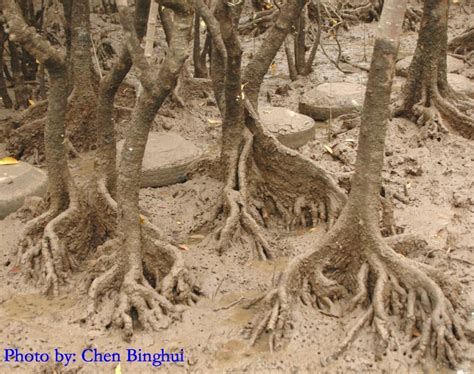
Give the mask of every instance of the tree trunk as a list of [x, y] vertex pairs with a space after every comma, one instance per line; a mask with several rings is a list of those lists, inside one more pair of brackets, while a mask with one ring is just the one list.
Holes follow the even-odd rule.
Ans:
[[[110, 289], [117, 291], [117, 301], [112, 320], [115, 326], [123, 330], [127, 340], [132, 334], [134, 328], [132, 320], [136, 314], [143, 328], [157, 330], [163, 326], [163, 321], [170, 321], [170, 317], [178, 315], [182, 312], [183, 308], [173, 303], [192, 303], [197, 300], [198, 289], [183, 263], [179, 249], [168, 243], [159, 231], [144, 217], [140, 215], [139, 204], [140, 179], [143, 158], [150, 128], [157, 112], [176, 85], [179, 74], [188, 56], [188, 47], [191, 37], [193, 15], [190, 4], [186, 2], [176, 5], [172, 2], [163, 6], [168, 6], [174, 11], [173, 34], [169, 50], [156, 76], [148, 64], [140, 45], [140, 39], [133, 24], [130, 8], [125, 0], [117, 2], [121, 23], [128, 38], [129, 53], [138, 70], [143, 90], [139, 93], [128, 129], [120, 158], [117, 183], [116, 201], [105, 193], [110, 209], [116, 213], [117, 227], [113, 236], [98, 249], [95, 265], [89, 270], [90, 286], [88, 291], [93, 303], [91, 313], [96, 313], [98, 301]], [[142, 16], [146, 22], [147, 16]], [[119, 73], [112, 77], [117, 78]]]
[[208, 78], [206, 63], [206, 53], [201, 54], [201, 46], [200, 48], [201, 43], [200, 26], [201, 18], [197, 12], [194, 19], [194, 38], [193, 51], [194, 73], [194, 78]]
[[[95, 161], [97, 178], [99, 184], [103, 184], [107, 191], [115, 198], [117, 173], [116, 166], [116, 149], [115, 126], [113, 118], [115, 96], [123, 80], [130, 70], [132, 66], [132, 59], [127, 47], [125, 46], [119, 54], [118, 60], [109, 73], [102, 80], [99, 85], [98, 100], [96, 111], [97, 145], [97, 156]], [[146, 31], [146, 26], [150, 1], [148, 0], [137, 0], [135, 14], [135, 29], [138, 37], [141, 41]]]
[[295, 20], [299, 17], [304, 5], [304, 1], [294, 0], [283, 5], [265, 41], [241, 74], [240, 61], [241, 52], [236, 27], [240, 7], [229, 7], [225, 1], [218, 2], [214, 14], [220, 25], [215, 25], [205, 8], [201, 11], [213, 41], [210, 73], [217, 102], [223, 118], [223, 131], [221, 159], [224, 181], [222, 197], [222, 209], [226, 218], [223, 226], [216, 229], [215, 237], [217, 250], [221, 252], [231, 246], [234, 239], [241, 235], [249, 236], [250, 249], [261, 260], [273, 258], [276, 245], [263, 228], [279, 226], [289, 229], [304, 226], [316, 225], [320, 219], [330, 224], [339, 213], [345, 201], [344, 195], [329, 175], [310, 160], [296, 152], [281, 145], [259, 120], [257, 111], [258, 97], [263, 79]]
[[438, 137], [440, 133], [446, 132], [450, 129], [469, 139], [474, 138], [474, 123], [467, 111], [472, 108], [474, 101], [456, 92], [449, 85], [447, 79], [447, 36], [449, 0], [427, 0], [424, 4], [423, 15], [417, 45], [413, 59], [409, 68], [408, 77], [402, 93], [402, 101], [396, 111], [398, 115], [403, 115], [413, 119], [423, 128], [423, 136], [432, 137]]
[[89, 1], [73, 1], [71, 12], [71, 44], [70, 55], [72, 66], [72, 90], [69, 101], [70, 105], [67, 118], [67, 123], [68, 135], [71, 141], [78, 149], [85, 150], [89, 150], [96, 147], [96, 143], [97, 133], [94, 119], [94, 115], [96, 96], [93, 86], [93, 73], [92, 59], [90, 29], [90, 16]]
[[[3, 70], [0, 73], [0, 95], [3, 101], [3, 104], [5, 108], [10, 109], [13, 107], [13, 103], [8, 93], [4, 75]], [[0, 26], [0, 66], [3, 66], [4, 61], [3, 56], [4, 46], [5, 42], [7, 39], [2, 26], [1, 28]]]
[[20, 64], [20, 60], [17, 48], [13, 42], [8, 42], [11, 59], [11, 66], [14, 86], [15, 100], [15, 108], [27, 108], [29, 104], [28, 103], [28, 92], [26, 86], [24, 82], [24, 77], [21, 70]]
[[[379, 213], [385, 138], [389, 113], [390, 95], [396, 58], [407, 1], [387, 0], [384, 7], [375, 43], [362, 115], [355, 171], [348, 200], [337, 222], [322, 239], [316, 248], [293, 259], [282, 274], [277, 288], [269, 292], [263, 299], [267, 308], [249, 331], [252, 344], [265, 332], [270, 332], [271, 350], [289, 338], [293, 305], [298, 298], [305, 304], [330, 311], [335, 301], [346, 296], [348, 292], [354, 293], [346, 309], [350, 312], [359, 306], [370, 305], [361, 315], [337, 349], [324, 363], [337, 359], [355, 338], [358, 331], [368, 322], [372, 322], [380, 339], [379, 346], [382, 352], [389, 347], [395, 349], [397, 343], [389, 322], [389, 313], [406, 323], [405, 331], [409, 339], [413, 339], [415, 325], [421, 332], [421, 336], [415, 337], [410, 347], [418, 346], [422, 357], [426, 355], [428, 347], [432, 347], [431, 353], [440, 361], [454, 367], [463, 354], [459, 344], [463, 339], [462, 328], [454, 311], [453, 305], [459, 290], [451, 279], [448, 283], [443, 276], [432, 268], [409, 259], [394, 251], [382, 238], [379, 228]], [[400, 246], [401, 240], [395, 237], [390, 240]], [[422, 308], [424, 312], [420, 314], [414, 312]]]

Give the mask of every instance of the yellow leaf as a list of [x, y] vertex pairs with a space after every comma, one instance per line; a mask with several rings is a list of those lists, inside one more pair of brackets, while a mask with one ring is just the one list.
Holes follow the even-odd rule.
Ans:
[[207, 122], [211, 125], [218, 126], [222, 124], [220, 120], [208, 119], [207, 118]]
[[272, 75], [276, 75], [277, 71], [277, 69], [276, 71], [277, 66], [275, 62], [274, 61], [271, 65], [271, 73]]
[[143, 224], [145, 221], [146, 217], [140, 214], [140, 224]]
[[327, 145], [324, 145], [324, 147], [328, 153], [333, 154], [333, 152], [332, 148]]
[[28, 102], [31, 106], [35, 105], [36, 104], [34, 100], [29, 99]]
[[0, 165], [11, 165], [18, 164], [19, 162], [19, 161], [12, 157], [5, 157], [0, 159]]
[[120, 363], [116, 366], [115, 370], [115, 374], [122, 374], [121, 366]]
[[179, 248], [185, 251], [188, 251], [189, 249], [189, 247], [183, 244], [178, 245]]

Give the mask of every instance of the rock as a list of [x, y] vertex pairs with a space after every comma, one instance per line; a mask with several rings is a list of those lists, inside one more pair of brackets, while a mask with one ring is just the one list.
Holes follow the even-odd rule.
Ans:
[[23, 205], [25, 198], [32, 196], [42, 196], [46, 193], [48, 185], [48, 181], [46, 173], [39, 169], [25, 162], [19, 162], [18, 164], [10, 165], [0, 165], [0, 219], [4, 218], [9, 214], [17, 210]]
[[[141, 187], [159, 187], [186, 181], [186, 175], [192, 163], [200, 157], [201, 153], [200, 149], [191, 142], [186, 140], [176, 133], [170, 132], [150, 132], [147, 142], [142, 167]], [[121, 140], [117, 145], [118, 156], [119, 158], [125, 141]]]
[[298, 113], [282, 107], [272, 107], [268, 106], [259, 108], [259, 113], [263, 124], [275, 135], [282, 144], [290, 148], [298, 148], [315, 138], [315, 131], [316, 123], [312, 118]]
[[461, 75], [455, 74], [447, 74], [448, 82], [455, 91], [466, 95], [472, 98], [474, 98], [474, 83], [469, 79]]
[[[411, 63], [413, 56], [408, 56], [396, 62], [396, 74], [400, 76], [407, 77], [409, 67]], [[463, 61], [459, 59], [455, 58], [451, 56], [447, 56], [447, 69], [448, 73], [456, 72], [461, 69], [464, 65]]]
[[357, 83], [341, 82], [324, 83], [305, 93], [300, 100], [299, 107], [299, 112], [309, 116], [316, 120], [320, 120], [324, 121], [331, 118], [335, 118], [341, 115], [351, 113], [362, 109], [365, 92], [365, 86]]

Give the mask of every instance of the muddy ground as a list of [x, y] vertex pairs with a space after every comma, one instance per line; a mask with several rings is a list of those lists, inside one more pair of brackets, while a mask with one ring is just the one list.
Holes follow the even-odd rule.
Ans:
[[[130, 343], [122, 340], [120, 333], [85, 322], [87, 298], [83, 290], [77, 289], [80, 275], [73, 275], [59, 298], [45, 298], [34, 286], [25, 283], [13, 263], [15, 246], [24, 223], [16, 213], [0, 221], [0, 324], [1, 349], [18, 347], [22, 352], [53, 352], [55, 347], [61, 351], [79, 353], [86, 348], [95, 348], [100, 352], [121, 352], [121, 373], [150, 373], [157, 370], [173, 372], [209, 372], [374, 373], [461, 372], [474, 373], [474, 350], [472, 345], [466, 348], [466, 361], [453, 371], [437, 368], [432, 362], [421, 368], [413, 353], [406, 351], [407, 337], [399, 334], [400, 350], [376, 353], [376, 335], [372, 327], [365, 328], [343, 356], [329, 366], [323, 367], [320, 361], [333, 352], [360, 311], [339, 317], [337, 309], [332, 317], [300, 304], [295, 309], [294, 337], [284, 350], [272, 354], [264, 340], [250, 348], [242, 333], [245, 326], [255, 316], [256, 310], [242, 309], [242, 301], [263, 292], [290, 257], [316, 246], [325, 227], [290, 233], [276, 232], [287, 251], [274, 262], [259, 262], [246, 244], [236, 243], [219, 256], [204, 238], [209, 232], [197, 229], [208, 219], [222, 185], [209, 170], [219, 151], [220, 127], [208, 119], [219, 119], [213, 98], [201, 90], [188, 90], [184, 85], [180, 91], [186, 103], [185, 109], [169, 102], [160, 112], [155, 121], [155, 131], [175, 131], [202, 148], [208, 162], [185, 183], [141, 191], [141, 207], [154, 223], [183, 245], [183, 255], [208, 296], [184, 313], [182, 320], [157, 333], [138, 329]], [[464, 286], [463, 300], [469, 312], [474, 310], [474, 144], [456, 135], [443, 135], [440, 139], [420, 140], [418, 126], [406, 120], [394, 119], [389, 126], [384, 175], [385, 184], [399, 197], [394, 200], [397, 231], [416, 234], [428, 241], [428, 249], [411, 252], [407, 256], [440, 267]], [[353, 74], [341, 74], [319, 51], [314, 72], [310, 77], [290, 83], [283, 52], [278, 55], [275, 68], [268, 75], [262, 90], [262, 103], [297, 109], [298, 98], [305, 91], [324, 81], [366, 82], [367, 72], [353, 68]], [[355, 155], [357, 128], [331, 138], [336, 122], [318, 126], [315, 140], [298, 149], [334, 174], [343, 188], [347, 188]], [[6, 363], [0, 360], [0, 373], [116, 373], [118, 363], [84, 363], [80, 360], [65, 367], [51, 363], [37, 364]], [[364, 53], [369, 60], [376, 24], [357, 25], [339, 35], [344, 53], [354, 62], [364, 64]], [[125, 363], [125, 349], [135, 347], [147, 352], [159, 352], [161, 348], [176, 351], [184, 348], [185, 362], [181, 364], [164, 364], [159, 370], [148, 363]], [[451, 18], [450, 36], [459, 33], [473, 18], [454, 7]], [[412, 54], [416, 42], [416, 32], [405, 32], [400, 51], [400, 57]], [[254, 39], [246, 38], [244, 59], [265, 36]], [[75, 160], [74, 174], [87, 173], [90, 169]], [[336, 54], [332, 40], [322, 40], [331, 54]], [[473, 68], [466, 64], [461, 74], [473, 78]], [[289, 85], [288, 95], [277, 95], [275, 90]], [[329, 154], [325, 145], [344, 151]], [[127, 121], [125, 117], [118, 122], [119, 129]], [[95, 19], [94, 25], [99, 29], [101, 20]], [[474, 325], [474, 315], [470, 316], [469, 325]]]

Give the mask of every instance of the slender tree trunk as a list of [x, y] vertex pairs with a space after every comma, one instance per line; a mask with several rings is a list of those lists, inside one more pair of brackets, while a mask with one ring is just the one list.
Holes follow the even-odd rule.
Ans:
[[427, 0], [424, 4], [423, 15], [417, 45], [413, 59], [409, 68], [407, 80], [403, 90], [401, 103], [397, 109], [397, 114], [401, 114], [413, 119], [423, 128], [423, 136], [432, 137], [438, 137], [440, 133], [447, 132], [450, 128], [457, 132], [461, 135], [470, 139], [474, 138], [474, 122], [467, 112], [472, 106], [474, 102], [470, 99], [454, 91], [449, 85], [447, 79], [447, 36], [449, 0]]
[[[8, 93], [4, 75], [3, 71], [1, 71], [0, 74], [0, 95], [3, 101], [3, 104], [5, 108], [10, 109], [13, 107], [13, 103]], [[0, 27], [0, 66], [3, 66], [4, 62], [3, 56], [4, 46], [6, 39], [7, 39], [2, 27]]]
[[11, 59], [11, 66], [14, 86], [15, 98], [15, 108], [28, 108], [28, 93], [24, 81], [24, 77], [21, 70], [20, 64], [20, 60], [17, 48], [13, 42], [8, 42]]
[[[116, 168], [116, 146], [115, 127], [113, 117], [115, 96], [123, 80], [130, 70], [132, 63], [132, 59], [127, 47], [125, 46], [119, 54], [118, 60], [109, 73], [101, 81], [99, 87], [96, 118], [97, 134], [97, 156], [95, 161], [97, 177], [99, 183], [103, 183], [110, 194], [115, 198], [116, 190], [117, 171]], [[135, 28], [139, 39], [142, 39], [145, 33], [150, 0], [137, 0], [135, 14]]]
[[205, 60], [206, 54], [201, 54], [200, 27], [201, 18], [197, 12], [194, 19], [194, 38], [193, 51], [194, 73], [194, 77], [199, 78], [207, 78], [208, 74], [207, 73], [207, 69]]

